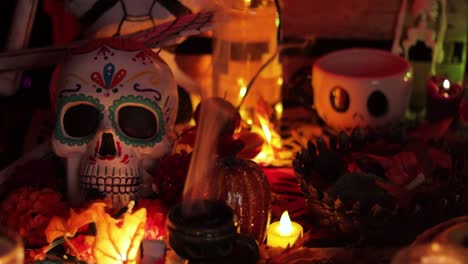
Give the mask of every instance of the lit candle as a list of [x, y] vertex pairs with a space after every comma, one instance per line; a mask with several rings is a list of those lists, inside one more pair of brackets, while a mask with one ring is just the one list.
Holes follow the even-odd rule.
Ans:
[[447, 79], [443, 77], [439, 76], [434, 76], [428, 81], [427, 86], [427, 119], [431, 121], [441, 120], [449, 117], [456, 116], [458, 110], [459, 104], [462, 98], [463, 92], [462, 86], [456, 83], [451, 82]]
[[281, 217], [279, 222], [275, 222], [269, 225], [267, 232], [267, 245], [273, 247], [280, 247], [284, 248], [293, 246], [296, 242], [303, 234], [303, 229], [301, 225], [297, 223], [291, 221], [289, 217], [288, 211], [284, 211]]

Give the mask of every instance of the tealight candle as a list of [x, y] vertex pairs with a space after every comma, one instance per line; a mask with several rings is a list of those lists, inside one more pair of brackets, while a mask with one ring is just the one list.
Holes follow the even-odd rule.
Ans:
[[279, 247], [284, 248], [293, 246], [296, 242], [303, 234], [303, 229], [301, 225], [297, 223], [291, 221], [289, 217], [288, 211], [284, 211], [281, 217], [279, 222], [275, 222], [269, 225], [267, 232], [267, 245], [273, 247]]
[[444, 119], [453, 116], [457, 116], [459, 104], [462, 98], [463, 92], [462, 86], [456, 83], [450, 82], [450, 80], [440, 76], [434, 76], [428, 80], [427, 87], [427, 120], [434, 121]]

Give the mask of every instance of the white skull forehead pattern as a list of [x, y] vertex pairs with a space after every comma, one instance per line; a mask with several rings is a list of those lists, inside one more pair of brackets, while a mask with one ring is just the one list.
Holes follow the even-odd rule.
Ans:
[[171, 136], [177, 111], [177, 90], [175, 80], [167, 65], [152, 51], [127, 45], [119, 45], [117, 40], [96, 44], [90, 48], [82, 49], [71, 56], [70, 60], [62, 65], [57, 81], [57, 88], [55, 92], [57, 111], [57, 120], [52, 140], [55, 151], [59, 156], [67, 158], [79, 156], [79, 188], [94, 197], [111, 199], [114, 206], [119, 206], [137, 198], [142, 184], [142, 160], [147, 159], [157, 159], [167, 154], [172, 148]]

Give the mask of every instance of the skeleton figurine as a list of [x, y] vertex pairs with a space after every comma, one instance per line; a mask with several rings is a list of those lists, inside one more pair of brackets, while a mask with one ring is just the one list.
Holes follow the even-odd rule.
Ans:
[[67, 184], [69, 199], [73, 204], [78, 204], [87, 194], [110, 200], [115, 208], [126, 204], [131, 200], [136, 199], [141, 191], [144, 170], [142, 161], [158, 159], [169, 153], [172, 147], [172, 137], [178, 102], [176, 83], [168, 66], [151, 50], [119, 38], [94, 41], [83, 47], [73, 50], [70, 57], [59, 69], [52, 95], [56, 102], [57, 121], [52, 140], [54, 152], [67, 160]]

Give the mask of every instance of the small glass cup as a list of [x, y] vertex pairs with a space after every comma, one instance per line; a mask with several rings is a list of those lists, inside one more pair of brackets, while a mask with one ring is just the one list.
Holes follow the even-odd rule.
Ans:
[[463, 249], [454, 245], [435, 243], [420, 244], [414, 245], [401, 249], [393, 258], [391, 264], [464, 264], [468, 258], [468, 256]]
[[24, 263], [24, 249], [21, 237], [13, 230], [4, 228], [0, 228], [0, 264], [20, 264]]

